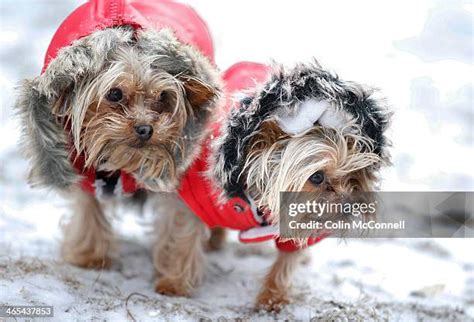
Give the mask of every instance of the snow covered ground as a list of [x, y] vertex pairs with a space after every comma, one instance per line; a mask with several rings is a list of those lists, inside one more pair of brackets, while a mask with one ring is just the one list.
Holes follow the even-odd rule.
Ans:
[[[276, 316], [254, 311], [252, 306], [261, 278], [273, 260], [274, 250], [266, 245], [247, 246], [231, 241], [223, 251], [209, 255], [209, 273], [205, 282], [191, 299], [166, 297], [153, 293], [153, 275], [149, 249], [152, 217], [147, 212], [142, 218], [128, 212], [119, 215], [114, 223], [118, 232], [116, 259], [111, 271], [89, 271], [70, 266], [61, 261], [58, 250], [61, 234], [59, 226], [69, 213], [66, 203], [54, 194], [29, 188], [26, 183], [27, 163], [20, 156], [17, 145], [19, 134], [18, 122], [13, 118], [14, 85], [19, 79], [38, 75], [46, 48], [55, 29], [66, 15], [82, 1], [47, 0], [27, 1], [1, 0], [0, 5], [0, 281], [0, 304], [35, 304], [54, 305], [56, 321], [77, 320], [195, 320], [199, 318], [237, 318], [266, 321], [270, 319], [328, 320], [453, 321], [474, 321], [474, 243], [473, 239], [348, 240], [345, 244], [330, 239], [311, 249], [312, 261], [299, 269], [292, 291], [294, 302]], [[215, 38], [218, 65], [223, 69], [239, 60], [276, 61], [288, 64], [314, 57], [346, 78], [379, 86], [396, 112], [392, 131], [394, 167], [384, 173], [383, 189], [389, 191], [438, 190], [474, 190], [473, 108], [473, 4], [468, 1], [327, 1], [323, 2], [295, 1], [281, 3], [269, 1], [206, 1], [193, 4], [209, 24]]]

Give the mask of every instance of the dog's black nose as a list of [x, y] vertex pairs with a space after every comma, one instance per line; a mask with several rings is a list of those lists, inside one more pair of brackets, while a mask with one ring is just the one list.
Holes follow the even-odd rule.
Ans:
[[137, 135], [140, 140], [145, 141], [150, 139], [153, 133], [153, 129], [152, 126], [148, 125], [138, 125], [140, 126], [135, 126], [135, 130]]

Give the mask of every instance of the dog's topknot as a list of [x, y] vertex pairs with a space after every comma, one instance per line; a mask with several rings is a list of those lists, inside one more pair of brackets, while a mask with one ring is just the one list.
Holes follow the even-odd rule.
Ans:
[[364, 137], [368, 138], [373, 147], [373, 152], [388, 161], [388, 154], [387, 150], [388, 142], [384, 134], [388, 126], [391, 115], [384, 106], [383, 101], [374, 97], [374, 90], [355, 83], [341, 80], [338, 76], [322, 68], [318, 63], [300, 64], [293, 69], [288, 71], [279, 66], [273, 68], [270, 79], [254, 94], [246, 97], [240, 101], [240, 106], [232, 111], [230, 116], [222, 128], [222, 137], [215, 145], [215, 166], [213, 173], [218, 185], [222, 187], [227, 196], [243, 196], [243, 184], [240, 179], [253, 138], [265, 121], [294, 113], [296, 109], [300, 108], [302, 102], [310, 100], [323, 101], [334, 107], [336, 111], [357, 125]]

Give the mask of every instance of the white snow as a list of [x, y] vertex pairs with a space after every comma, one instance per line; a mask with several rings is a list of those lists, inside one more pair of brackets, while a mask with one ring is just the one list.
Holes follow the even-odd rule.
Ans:
[[[298, 269], [292, 290], [294, 302], [276, 316], [253, 311], [253, 303], [262, 277], [274, 258], [274, 249], [268, 245], [245, 245], [237, 243], [235, 233], [223, 251], [209, 254], [209, 273], [204, 283], [192, 298], [171, 298], [155, 294], [153, 290], [153, 273], [150, 255], [152, 215], [148, 212], [142, 217], [128, 212], [118, 215], [114, 223], [118, 239], [114, 265], [110, 271], [83, 270], [63, 263], [58, 253], [61, 237], [60, 223], [70, 214], [66, 202], [53, 193], [29, 188], [26, 183], [27, 164], [18, 151], [19, 127], [12, 108], [15, 85], [20, 78], [33, 77], [39, 73], [45, 51], [55, 29], [66, 15], [83, 1], [8, 1], [0, 3], [0, 304], [42, 304], [55, 306], [55, 320], [98, 320], [121, 321], [130, 320], [189, 321], [204, 317], [248, 318], [252, 320], [325, 318], [329, 320], [472, 321], [474, 317], [474, 243], [472, 239], [398, 239], [347, 240], [346, 244], [330, 238], [311, 248], [312, 261]], [[389, 191], [436, 190], [474, 190], [473, 107], [473, 55], [472, 2], [424, 0], [416, 1], [296, 1], [286, 2], [241, 0], [223, 1], [200, 0], [191, 3], [208, 22], [215, 38], [217, 64], [223, 69], [240, 60], [268, 62], [272, 59], [287, 64], [316, 57], [321, 63], [339, 73], [341, 77], [379, 87], [395, 113], [391, 134], [394, 166], [383, 173], [383, 189]]]

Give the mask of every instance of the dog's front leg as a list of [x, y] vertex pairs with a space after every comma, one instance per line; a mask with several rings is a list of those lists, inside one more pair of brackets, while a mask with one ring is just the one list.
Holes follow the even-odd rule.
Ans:
[[64, 230], [64, 239], [61, 250], [64, 260], [70, 263], [81, 267], [101, 269], [110, 267], [111, 259], [107, 255], [110, 249], [113, 239], [111, 227], [109, 222], [103, 212], [98, 200], [92, 195], [85, 192], [80, 189], [76, 189], [72, 191], [72, 197], [74, 201], [74, 213], [72, 218], [66, 226]]
[[208, 241], [207, 248], [208, 251], [216, 251], [221, 250], [225, 242], [226, 236], [226, 234], [227, 234], [225, 229], [220, 227], [216, 227], [211, 229], [210, 233], [210, 237]]
[[303, 251], [284, 252], [280, 251], [278, 254], [278, 258], [272, 266], [269, 273], [266, 275], [263, 286], [257, 298], [256, 309], [261, 310], [261, 309], [269, 311], [280, 311], [283, 306], [289, 303], [289, 299], [288, 294], [292, 275], [300, 261]]
[[153, 254], [154, 265], [157, 273], [157, 280], [155, 286], [156, 292], [168, 295], [189, 296], [202, 279], [203, 275], [203, 268], [205, 264], [204, 249], [204, 243], [208, 237], [208, 230], [204, 225], [183, 203], [177, 195], [168, 195], [164, 198], [160, 199], [162, 212], [159, 216], [157, 227], [157, 240], [154, 247]]

